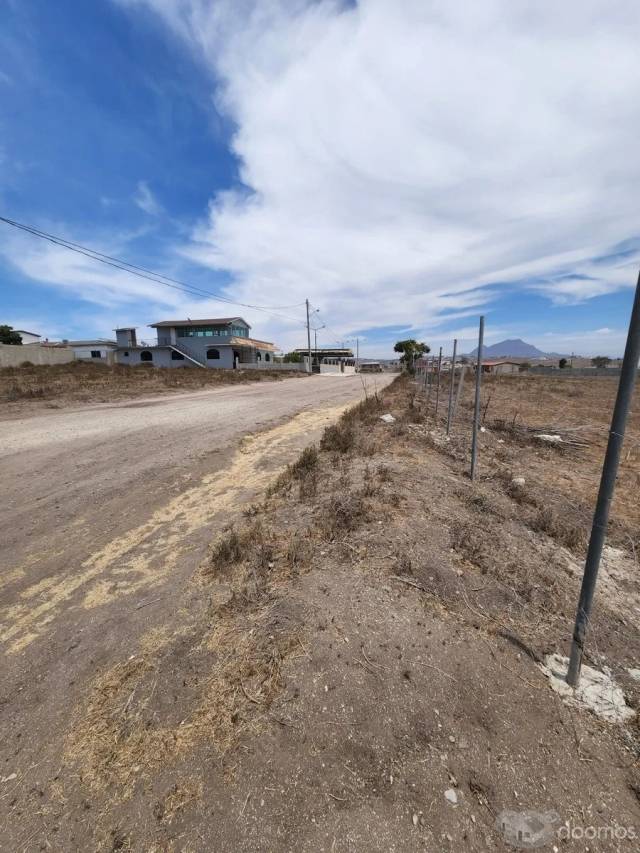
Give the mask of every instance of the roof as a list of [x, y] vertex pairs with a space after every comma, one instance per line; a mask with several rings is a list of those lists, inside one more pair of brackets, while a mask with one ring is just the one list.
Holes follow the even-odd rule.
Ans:
[[[318, 348], [311, 347], [311, 351], [312, 355], [325, 354], [332, 357], [341, 357], [341, 356], [350, 358], [354, 356], [352, 349], [348, 348], [334, 347], [316, 347]], [[309, 350], [307, 346], [300, 348], [296, 348], [293, 352], [303, 355], [308, 355]]]
[[42, 337], [42, 335], [38, 333], [36, 333], [21, 329], [16, 329], [12, 330], [20, 334], [26, 334], [38, 337]]
[[[229, 344], [235, 346], [248, 346], [275, 351], [276, 349], [275, 345], [271, 342], [264, 341], [256, 339], [233, 336], [231, 336], [229, 340]], [[215, 346], [219, 346], [217, 343]]]
[[168, 327], [191, 326], [228, 325], [235, 321], [241, 321], [250, 328], [250, 326], [242, 317], [236, 316], [235, 317], [217, 318], [201, 319], [197, 320], [186, 318], [188, 319], [161, 321], [153, 324], [149, 324], [151, 328]]
[[87, 346], [102, 346], [106, 345], [116, 347], [118, 342], [112, 340], [104, 339], [93, 339], [91, 340], [69, 340], [65, 342], [63, 341], [67, 345], [72, 347]]
[[495, 366], [503, 364], [511, 364], [519, 366], [521, 365], [521, 362], [508, 359], [492, 359], [488, 360], [482, 360], [482, 366]]

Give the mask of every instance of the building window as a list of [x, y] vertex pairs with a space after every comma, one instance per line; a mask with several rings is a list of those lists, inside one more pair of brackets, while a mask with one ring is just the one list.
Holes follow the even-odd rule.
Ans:
[[101, 351], [97, 350], [92, 350], [91, 353], [91, 358], [101, 358]]
[[143, 350], [140, 354], [140, 361], [143, 362], [150, 362], [153, 360], [153, 356], [151, 352], [147, 350]]
[[258, 362], [262, 360], [262, 356], [260, 352], [259, 351], [256, 355], [256, 361], [258, 361]]
[[228, 326], [217, 325], [215, 326], [198, 326], [176, 327], [176, 334], [177, 338], [200, 337], [229, 336], [233, 330]]
[[267, 353], [265, 355], [265, 361], [270, 361], [271, 359], [270, 355], [271, 354]]
[[129, 351], [125, 351], [123, 355], [126, 357], [130, 356], [129, 355]]
[[209, 348], [207, 351], [207, 360], [216, 360], [220, 359], [220, 353], [218, 349], [214, 348]]
[[175, 350], [171, 350], [171, 360], [184, 360], [184, 358], [183, 354]]

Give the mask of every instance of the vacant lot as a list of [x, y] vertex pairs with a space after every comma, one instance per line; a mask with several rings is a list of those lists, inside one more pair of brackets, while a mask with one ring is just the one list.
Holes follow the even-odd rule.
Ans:
[[[1, 803], [13, 825], [9, 849], [197, 851], [304, 851], [507, 850], [495, 820], [502, 810], [554, 812], [573, 834], [558, 849], [585, 850], [585, 828], [600, 832], [590, 850], [633, 850], [640, 822], [640, 739], [637, 721], [615, 726], [558, 699], [537, 664], [546, 654], [568, 650], [594, 490], [597, 482], [615, 382], [507, 378], [487, 384], [478, 481], [468, 481], [470, 398], [465, 396], [449, 441], [420, 390], [403, 379], [349, 411], [270, 485], [263, 498], [245, 506], [244, 518], [212, 537], [208, 556], [141, 639], [123, 644], [118, 659], [105, 662], [97, 649], [83, 664], [89, 689], [69, 688], [75, 705], [55, 723], [65, 733], [41, 755], [29, 741], [28, 727], [13, 726], [5, 741], [7, 793]], [[640, 706], [640, 685], [629, 672], [640, 662], [640, 584], [635, 557], [638, 519], [620, 496], [616, 506], [589, 639], [588, 664], [610, 668], [632, 707]], [[637, 478], [637, 421], [634, 415], [620, 483]], [[534, 437], [552, 429], [567, 440], [552, 446]], [[82, 636], [69, 642], [70, 661], [82, 654]], [[140, 600], [141, 613], [153, 609], [153, 592]], [[392, 425], [379, 420], [386, 411], [395, 415]], [[9, 715], [16, 696], [5, 696]]]
[[80, 403], [94, 403], [180, 391], [185, 391], [251, 382], [280, 380], [288, 376], [305, 377], [303, 372], [248, 370], [208, 370], [197, 368], [162, 369], [147, 365], [136, 367], [77, 362], [59, 365], [31, 366], [0, 368], [0, 401], [3, 415], [19, 414], [36, 409], [38, 401], [47, 408], [59, 408]]

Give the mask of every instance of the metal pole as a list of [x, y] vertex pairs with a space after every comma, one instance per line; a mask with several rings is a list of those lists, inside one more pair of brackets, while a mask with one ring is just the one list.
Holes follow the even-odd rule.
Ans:
[[635, 384], [640, 353], [640, 278], [639, 274], [635, 295], [617, 393], [592, 526], [574, 629], [570, 660], [567, 675], [567, 683], [575, 688], [579, 683], [586, 632], [589, 622], [601, 556], [606, 536], [610, 506], [613, 494], [628, 414]]
[[357, 337], [356, 340], [356, 368], [359, 369], [359, 337]]
[[461, 366], [461, 371], [460, 380], [459, 380], [455, 398], [452, 416], [452, 420], [455, 420], [455, 416], [457, 411], [459, 401], [462, 395], [462, 391], [463, 385], [466, 369], [466, 364], [463, 363]]
[[470, 477], [474, 481], [477, 459], [477, 440], [480, 409], [481, 378], [482, 368], [482, 353], [484, 333], [484, 315], [479, 318], [479, 330], [477, 360], [476, 373], [475, 398], [473, 424]]
[[310, 328], [309, 309], [309, 300], [307, 299], [305, 300], [306, 306], [306, 323], [307, 327], [308, 349], [308, 360], [309, 358], [308, 368], [307, 372], [312, 373], [312, 367], [311, 344]]
[[450, 375], [450, 381], [448, 407], [447, 422], [446, 434], [449, 435], [452, 416], [452, 411], [453, 395], [455, 379], [455, 371], [457, 348], [457, 339], [454, 339], [453, 354]]
[[441, 374], [442, 352], [442, 347], [440, 347], [439, 352], [437, 374], [436, 396], [435, 411], [435, 417], [437, 420], [439, 404], [440, 382]]
[[426, 405], [426, 409], [428, 412], [430, 401], [433, 384], [433, 378], [432, 373], [434, 357], [432, 357], [431, 362], [428, 366], [428, 385]]

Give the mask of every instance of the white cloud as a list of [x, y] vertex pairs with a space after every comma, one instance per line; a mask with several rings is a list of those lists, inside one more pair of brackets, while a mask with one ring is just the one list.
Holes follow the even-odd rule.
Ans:
[[142, 210], [148, 214], [154, 216], [158, 216], [164, 212], [162, 205], [158, 201], [146, 182], [141, 180], [138, 184], [136, 192], [133, 198], [136, 205]]
[[557, 302], [572, 302], [634, 284], [635, 271], [614, 262], [594, 267], [590, 259], [640, 231], [638, 136], [640, 129], [640, 71], [636, 43], [640, 6], [632, 0], [568, 0], [564, 4], [425, 0], [363, 0], [354, 8], [334, 2], [305, 3], [300, 0], [123, 0], [155, 9], [210, 67], [221, 82], [216, 103], [238, 123], [233, 145], [248, 192], [223, 192], [212, 198], [210, 213], [185, 251], [203, 263], [233, 271], [242, 301], [296, 301], [308, 294], [324, 308], [337, 331], [428, 320], [443, 312], [481, 304], [486, 297], [477, 288], [496, 281], [510, 283], [536, 275], [536, 287]]

